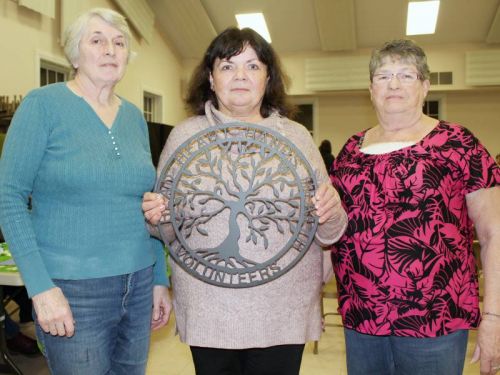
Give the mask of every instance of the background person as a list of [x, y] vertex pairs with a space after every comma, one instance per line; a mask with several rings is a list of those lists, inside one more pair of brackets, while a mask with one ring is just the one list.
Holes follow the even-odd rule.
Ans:
[[321, 143], [319, 147], [319, 150], [325, 164], [326, 169], [329, 173], [331, 169], [335, 158], [332, 154], [332, 147], [330, 141], [325, 139]]
[[[348, 229], [333, 249], [333, 260], [339, 294], [339, 308], [345, 328], [348, 374], [429, 374], [452, 375], [462, 374], [469, 329], [479, 327], [474, 361], [480, 357], [481, 374], [494, 374], [500, 366], [500, 233], [500, 172], [493, 159], [477, 139], [465, 128], [460, 125], [430, 118], [422, 113], [422, 106], [429, 89], [429, 70], [424, 51], [410, 40], [395, 40], [374, 51], [370, 63], [370, 94], [379, 124], [350, 137], [333, 164], [334, 186], [338, 189], [349, 218]], [[472, 246], [473, 236], [473, 222], [479, 238], [484, 276], [484, 301], [482, 318], [479, 311], [478, 283]]]
[[33, 322], [32, 311], [32, 302], [28, 295], [25, 286], [12, 286], [4, 285], [3, 288], [4, 297], [7, 297], [14, 301], [18, 306], [19, 310], [19, 322], [20, 324]]
[[[76, 73], [73, 80], [36, 89], [27, 95], [16, 112], [9, 129], [0, 164], [0, 223], [6, 240], [32, 299], [36, 316], [38, 334], [52, 374], [144, 374], [146, 365], [151, 327], [157, 328], [167, 323], [170, 310], [163, 245], [151, 237], [146, 229], [141, 209], [142, 194], [154, 187], [155, 171], [151, 161], [146, 124], [140, 111], [132, 104], [114, 93], [115, 86], [123, 77], [130, 54], [130, 31], [124, 18], [111, 9], [91, 9], [77, 19], [67, 30], [64, 50]], [[32, 197], [32, 211], [26, 209], [30, 193]]]
[[[336, 193], [331, 185], [320, 154], [307, 130], [286, 117], [291, 109], [286, 102], [285, 81], [278, 59], [270, 45], [252, 29], [228, 28], [213, 40], [193, 75], [188, 93], [187, 103], [194, 116], [173, 128], [164, 148], [160, 162], [159, 171], [180, 145], [197, 132], [218, 125], [240, 121], [257, 124], [280, 133], [298, 147], [312, 166], [320, 186], [314, 198], [320, 223], [313, 244], [296, 266], [280, 277], [261, 285], [247, 288], [227, 288], [209, 284], [197, 279], [172, 262], [172, 285], [177, 328], [182, 341], [190, 345], [197, 374], [257, 374], [289, 375], [298, 374], [305, 342], [319, 339], [321, 333], [320, 296], [322, 281], [322, 252], [320, 246], [330, 244], [341, 235], [346, 226], [345, 215]], [[157, 223], [165, 208], [157, 194], [145, 194], [143, 206], [146, 218], [153, 224]], [[227, 223], [222, 227], [209, 221], [203, 228], [221, 243], [221, 233], [227, 232]], [[194, 247], [206, 245], [207, 237], [199, 236], [191, 240]], [[245, 249], [249, 250], [253, 243], [247, 243]]]

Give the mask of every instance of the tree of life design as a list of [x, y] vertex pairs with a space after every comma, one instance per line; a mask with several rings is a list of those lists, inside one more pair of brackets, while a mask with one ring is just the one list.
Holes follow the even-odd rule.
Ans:
[[257, 125], [242, 123], [234, 123], [208, 128], [193, 136], [181, 145], [165, 164], [155, 189], [169, 200], [166, 213], [158, 225], [162, 238], [168, 245], [172, 258], [187, 272], [205, 282], [220, 286], [238, 288], [259, 285], [277, 278], [292, 268], [306, 253], [314, 237], [318, 223], [311, 200], [317, 187], [314, 173], [303, 154], [288, 140], [278, 133]]

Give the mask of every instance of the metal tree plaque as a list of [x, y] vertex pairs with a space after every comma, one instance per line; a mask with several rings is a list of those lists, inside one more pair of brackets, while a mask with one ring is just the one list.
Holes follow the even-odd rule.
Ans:
[[302, 258], [309, 248], [316, 232], [318, 222], [311, 199], [317, 188], [316, 178], [311, 167], [299, 149], [283, 136], [264, 127], [245, 123], [233, 123], [208, 128], [191, 137], [179, 147], [166, 163], [155, 190], [168, 198], [167, 210], [159, 225], [160, 234], [169, 247], [171, 256], [184, 270], [204, 282], [224, 287], [239, 288], [256, 286], [273, 280], [287, 272]]

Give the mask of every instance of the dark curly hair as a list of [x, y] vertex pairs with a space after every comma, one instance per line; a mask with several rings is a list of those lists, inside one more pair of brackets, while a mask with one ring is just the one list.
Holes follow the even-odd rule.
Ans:
[[283, 71], [278, 57], [269, 43], [256, 32], [249, 28], [240, 29], [232, 27], [223, 31], [212, 41], [199, 64], [194, 71], [189, 84], [186, 100], [186, 104], [189, 111], [194, 114], [205, 115], [204, 105], [207, 100], [211, 100], [214, 106], [218, 107], [217, 99], [210, 86], [209, 76], [213, 69], [216, 58], [228, 59], [241, 53], [247, 46], [251, 46], [255, 51], [260, 61], [267, 66], [268, 81], [260, 109], [262, 117], [267, 117], [276, 109], [282, 116], [291, 117], [295, 114], [295, 107], [288, 102], [286, 91], [289, 85], [289, 79]]

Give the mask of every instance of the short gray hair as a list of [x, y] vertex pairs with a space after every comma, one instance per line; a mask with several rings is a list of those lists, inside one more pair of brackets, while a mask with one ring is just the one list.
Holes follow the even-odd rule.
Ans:
[[91, 19], [98, 17], [100, 18], [111, 26], [123, 33], [128, 52], [127, 60], [128, 62], [133, 54], [130, 49], [131, 33], [127, 22], [124, 16], [113, 10], [105, 8], [94, 8], [81, 14], [76, 20], [67, 27], [64, 33], [64, 50], [66, 57], [74, 69], [74, 63], [79, 59], [79, 45]]
[[414, 64], [417, 69], [419, 75], [419, 79], [423, 81], [430, 79], [430, 71], [427, 62], [427, 58], [425, 53], [421, 47], [411, 40], [401, 39], [399, 40], [394, 40], [386, 43], [380, 48], [373, 51], [369, 65], [370, 81], [372, 81], [375, 72], [384, 62], [383, 60], [387, 57], [401, 61], [405, 63]]

